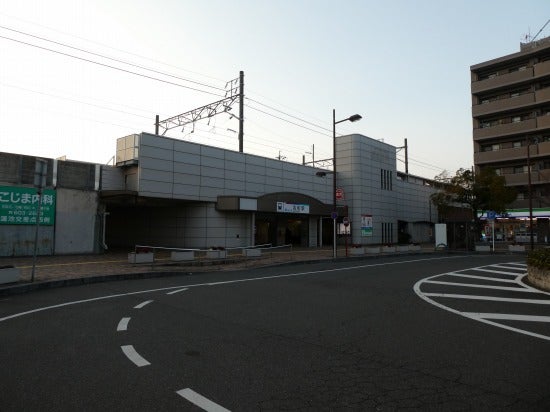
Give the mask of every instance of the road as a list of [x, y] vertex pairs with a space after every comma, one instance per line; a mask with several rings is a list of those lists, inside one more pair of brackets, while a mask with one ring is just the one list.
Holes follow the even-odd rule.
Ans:
[[295, 265], [236, 272], [210, 273], [167, 278], [106, 283], [44, 291], [0, 299], [0, 386], [0, 407], [1, 411], [148, 410], [233, 411], [263, 410], [313, 411], [356, 410], [378, 411], [405, 410], [478, 410], [541, 411], [550, 409], [550, 295], [531, 290], [520, 282], [525, 269], [523, 257], [506, 255], [492, 256], [449, 256], [407, 256], [332, 263]]

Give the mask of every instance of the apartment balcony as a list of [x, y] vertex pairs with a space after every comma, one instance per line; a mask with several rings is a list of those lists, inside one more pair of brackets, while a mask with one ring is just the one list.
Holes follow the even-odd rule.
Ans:
[[[506, 186], [527, 186], [529, 182], [528, 181], [528, 173], [517, 173], [515, 174], [506, 174], [504, 175], [506, 182]], [[537, 171], [531, 171], [531, 184], [542, 183], [549, 183], [541, 180], [541, 174]]]
[[[487, 151], [474, 153], [474, 162], [476, 165], [497, 163], [509, 161], [514, 160], [527, 159], [527, 147], [521, 147], [519, 148], [511, 148], [492, 151]], [[530, 145], [530, 155], [534, 157], [538, 154], [538, 149], [537, 145]]]
[[[482, 128], [478, 128], [473, 130], [473, 140], [479, 140], [510, 135], [526, 133], [532, 131], [534, 131], [537, 127], [537, 119], [530, 119], [519, 122], [503, 124], [491, 127]], [[550, 115], [548, 120], [550, 125]]]
[[[519, 108], [535, 103], [536, 99], [535, 93], [529, 93], [514, 97], [505, 99], [501, 99], [497, 100], [487, 103], [475, 105], [472, 108], [472, 113], [473, 117], [476, 117], [499, 112], [504, 111], [511, 110]], [[550, 88], [548, 88], [548, 89], [550, 93]]]
[[[472, 82], [471, 86], [471, 90], [472, 94], [474, 94], [486, 91], [500, 88], [531, 80], [533, 76], [534, 71], [532, 67], [529, 67], [524, 70], [518, 71], [513, 72], [496, 76], [495, 77], [477, 81]], [[542, 67], [538, 70], [542, 72], [543, 68]]]
[[537, 103], [550, 102], [550, 87], [546, 87], [546, 88], [538, 90], [535, 93], [535, 100]]
[[540, 63], [539, 63], [534, 66], [534, 73], [535, 77], [543, 76], [546, 75], [550, 75], [550, 61], [545, 61]]

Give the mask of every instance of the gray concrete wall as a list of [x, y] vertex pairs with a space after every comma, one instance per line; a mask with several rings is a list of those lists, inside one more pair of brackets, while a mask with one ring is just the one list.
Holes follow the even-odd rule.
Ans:
[[143, 133], [140, 137], [139, 158], [139, 195], [144, 196], [214, 202], [218, 196], [229, 195], [248, 197], [258, 197], [268, 193], [281, 192], [297, 192], [306, 194], [326, 203], [332, 202], [332, 175], [323, 178], [317, 177], [314, 168], [256, 156]]
[[99, 246], [97, 237], [99, 232], [97, 227], [98, 221], [97, 211], [98, 207], [98, 194], [94, 191], [87, 191], [58, 188], [57, 193], [55, 239], [55, 254], [92, 253], [97, 252]]
[[[34, 252], [35, 225], [2, 225], [0, 228], [0, 256], [32, 256]], [[38, 234], [38, 242], [37, 255], [52, 255], [54, 248], [54, 230], [53, 226], [40, 226]]]

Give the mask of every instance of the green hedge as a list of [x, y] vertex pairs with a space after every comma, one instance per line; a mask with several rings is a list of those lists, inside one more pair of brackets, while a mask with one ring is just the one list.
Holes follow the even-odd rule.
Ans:
[[527, 264], [530, 266], [535, 267], [539, 269], [546, 270], [550, 269], [550, 249], [540, 249], [534, 250], [529, 252], [527, 258]]

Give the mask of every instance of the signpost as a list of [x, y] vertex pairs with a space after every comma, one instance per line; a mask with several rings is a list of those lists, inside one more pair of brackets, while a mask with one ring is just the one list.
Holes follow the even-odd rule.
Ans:
[[347, 229], [350, 223], [349, 219], [347, 216], [343, 218], [343, 223], [345, 228], [346, 228], [344, 236], [345, 236], [346, 258], [347, 256], [348, 258], [348, 240]]
[[39, 198], [38, 203], [36, 209], [36, 218], [35, 237], [34, 244], [33, 263], [31, 277], [31, 282], [34, 282], [36, 262], [38, 239], [38, 233], [40, 222], [40, 214], [42, 202], [42, 195], [43, 189], [46, 185], [47, 167], [47, 161], [42, 159], [37, 158], [35, 164], [34, 185], [37, 189], [37, 193]]
[[491, 222], [492, 234], [492, 250], [494, 253], [495, 249], [495, 226], [496, 212], [494, 211], [487, 211], [487, 219]]

